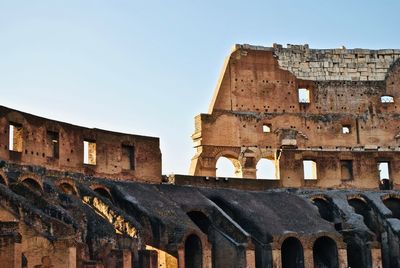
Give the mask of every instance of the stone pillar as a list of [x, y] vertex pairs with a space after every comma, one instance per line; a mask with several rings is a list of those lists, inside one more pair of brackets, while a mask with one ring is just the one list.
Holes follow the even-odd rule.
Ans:
[[256, 268], [256, 266], [255, 251], [252, 249], [246, 249], [246, 268]]
[[156, 251], [152, 250], [140, 250], [139, 253], [139, 268], [158, 268], [158, 255]]
[[338, 256], [339, 268], [348, 268], [347, 257], [347, 250], [345, 248], [342, 248], [338, 249]]
[[311, 249], [304, 249], [304, 267], [307, 268], [312, 268], [314, 267], [313, 250]]
[[379, 248], [371, 248], [372, 268], [382, 268], [382, 262], [381, 249]]
[[207, 248], [203, 250], [203, 268], [212, 268], [212, 253], [210, 248]]
[[180, 248], [179, 250], [178, 248], [178, 268], [185, 268], [185, 257], [184, 248]]
[[281, 250], [279, 249], [273, 249], [272, 252], [273, 267], [276, 268], [280, 268], [282, 267], [281, 256]]
[[190, 170], [189, 171], [189, 175], [202, 176], [206, 176], [215, 177], [216, 175], [216, 161], [213, 157], [209, 157], [203, 156], [200, 154], [192, 158]]
[[122, 254], [123, 266], [122, 268], [132, 268], [132, 252], [129, 250], [123, 250]]
[[69, 247], [68, 250], [68, 267], [71, 268], [76, 268], [77, 266], [77, 251], [76, 247]]
[[243, 178], [247, 178], [256, 179], [256, 168], [252, 168], [254, 167], [250, 168], [242, 168], [242, 176]]

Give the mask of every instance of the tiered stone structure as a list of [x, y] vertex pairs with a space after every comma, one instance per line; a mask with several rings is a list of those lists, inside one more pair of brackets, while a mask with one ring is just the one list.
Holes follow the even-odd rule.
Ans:
[[[399, 62], [393, 58], [383, 80], [361, 82], [362, 69], [358, 80], [349, 80], [321, 81], [338, 75], [330, 72], [329, 60], [311, 64], [313, 58], [331, 57], [303, 46], [264, 48], [245, 45], [237, 47], [228, 60], [209, 113], [196, 117], [196, 130], [193, 136], [197, 150], [192, 167], [193, 173], [206, 176], [189, 176], [183, 175], [161, 176], [161, 156], [158, 138], [118, 133], [75, 126], [0, 107], [0, 267], [19, 268], [78, 268], [281, 268], [348, 267], [357, 268], [400, 267], [400, 191], [390, 188], [399, 186], [398, 108]], [[256, 163], [263, 158], [272, 159], [277, 167], [278, 180], [253, 180], [214, 177], [216, 160], [221, 156], [229, 157], [243, 177], [256, 177]], [[390, 168], [390, 182], [379, 189], [377, 165], [384, 163]], [[304, 160], [316, 165], [316, 178], [304, 180], [303, 170]], [[294, 68], [299, 57], [301, 61], [296, 76], [315, 73], [315, 80], [300, 79], [284, 68]], [[298, 89], [305, 89], [311, 92], [309, 102], [299, 101]], [[368, 74], [370, 80], [379, 76], [376, 65]], [[390, 102], [381, 102], [382, 95]], [[293, 56], [298, 50], [302, 57]]]
[[[400, 104], [399, 106], [400, 71], [399, 50], [334, 49], [315, 50], [305, 46], [289, 45], [286, 49], [279, 45], [270, 48], [246, 45], [236, 45], [226, 61], [208, 113], [195, 117], [195, 131], [192, 137], [197, 152], [192, 160], [190, 174], [200, 176], [216, 176], [216, 165], [218, 158], [224, 156], [231, 160], [239, 177], [250, 178], [257, 178], [257, 163], [262, 159], [272, 160], [276, 168], [276, 177], [281, 187], [344, 187], [377, 188], [382, 184], [378, 166], [383, 163], [388, 169], [389, 176], [385, 182], [386, 187], [399, 187], [400, 181], [399, 143], [400, 131]], [[304, 177], [304, 160], [314, 163], [315, 175], [312, 180]]]

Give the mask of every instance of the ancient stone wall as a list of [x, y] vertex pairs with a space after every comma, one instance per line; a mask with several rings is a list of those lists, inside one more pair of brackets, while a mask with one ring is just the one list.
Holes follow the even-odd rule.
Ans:
[[18, 163], [26, 163], [38, 165], [50, 169], [72, 172], [78, 172], [93, 175], [112, 177], [117, 179], [136, 180], [155, 182], [161, 182], [161, 155], [158, 138], [118, 133], [97, 129], [90, 129], [42, 118], [3, 107], [0, 107], [0, 132], [4, 133], [0, 137], [0, 158]]
[[[197, 152], [192, 161], [190, 174], [201, 176], [216, 176], [216, 163], [219, 157], [224, 156], [232, 161], [238, 176], [246, 178], [257, 178], [257, 164], [262, 158], [273, 161], [282, 186], [293, 187], [311, 186], [322, 187], [357, 187], [376, 188], [380, 185], [378, 166], [382, 161], [388, 163], [391, 183], [397, 188], [400, 183], [400, 172], [398, 159], [400, 130], [399, 82], [399, 50], [350, 50], [346, 49], [318, 50], [309, 49], [308, 46], [290, 46], [286, 48], [277, 45], [272, 48], [257, 47], [246, 45], [238, 45], [228, 58], [225, 64], [208, 113], [195, 117], [195, 131], [192, 137]], [[303, 163], [307, 160], [315, 162], [317, 169], [316, 181], [304, 181]], [[351, 177], [342, 175], [341, 165], [350, 165]], [[352, 77], [353, 68], [357, 74]]]

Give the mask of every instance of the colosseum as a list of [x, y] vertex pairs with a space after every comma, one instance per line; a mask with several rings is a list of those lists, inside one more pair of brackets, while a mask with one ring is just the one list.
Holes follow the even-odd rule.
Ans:
[[[310, 49], [308, 45], [274, 45], [270, 47], [236, 45], [226, 59], [208, 112], [195, 117], [195, 129], [192, 136], [195, 152], [188, 175], [162, 175], [161, 153], [158, 138], [91, 129], [44, 118], [0, 106], [0, 267], [11, 268], [95, 268], [254, 268], [371, 267], [400, 268], [400, 90], [400, 50], [336, 49]], [[217, 176], [217, 163], [222, 157], [231, 161], [236, 176], [228, 177]], [[268, 178], [260, 177], [261, 163], [273, 174]]]

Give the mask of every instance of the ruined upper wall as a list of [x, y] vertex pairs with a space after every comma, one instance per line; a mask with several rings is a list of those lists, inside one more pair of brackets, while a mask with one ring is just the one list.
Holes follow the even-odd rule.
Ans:
[[[49, 169], [70, 172], [79, 172], [88, 175], [119, 179], [153, 182], [161, 182], [161, 155], [158, 138], [119, 133], [98, 129], [85, 128], [36, 116], [0, 106], [0, 144], [0, 159], [14, 162], [41, 166]], [[85, 142], [87, 147], [85, 150]]]
[[289, 71], [299, 79], [318, 81], [338, 80], [343, 81], [380, 81], [384, 80], [389, 69], [394, 62], [400, 58], [400, 49], [382, 49], [378, 50], [360, 49], [348, 49], [344, 48], [334, 49], [310, 49], [308, 45], [287, 45], [286, 49], [282, 45], [274, 44], [273, 48], [247, 45], [236, 45], [235, 49], [261, 50], [272, 51], [277, 58], [280, 66], [283, 69]]

